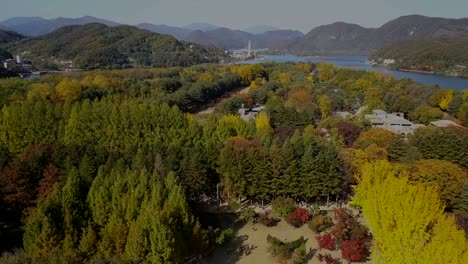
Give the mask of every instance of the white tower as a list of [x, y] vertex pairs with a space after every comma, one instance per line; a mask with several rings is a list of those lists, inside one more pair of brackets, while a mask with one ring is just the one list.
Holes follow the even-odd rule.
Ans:
[[251, 57], [251, 40], [249, 40], [248, 45], [248, 52], [247, 56], [250, 57]]

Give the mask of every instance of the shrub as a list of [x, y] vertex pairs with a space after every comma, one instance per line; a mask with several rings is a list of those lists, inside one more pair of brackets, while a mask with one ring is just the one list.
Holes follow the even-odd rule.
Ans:
[[256, 218], [257, 214], [252, 208], [246, 208], [241, 211], [240, 217], [243, 221], [248, 222], [252, 221]]
[[290, 213], [294, 211], [295, 207], [295, 202], [290, 198], [277, 197], [272, 201], [272, 205], [273, 211], [281, 217], [287, 217]]
[[340, 244], [344, 241], [356, 239], [369, 240], [370, 236], [368, 228], [363, 225], [352, 215], [347, 211], [341, 208], [334, 210], [334, 215], [336, 222], [335, 226], [331, 229], [331, 233], [334, 237], [337, 243]]
[[325, 215], [317, 215], [310, 221], [308, 225], [311, 230], [317, 233], [320, 233], [325, 231], [331, 227], [333, 226], [333, 222], [331, 218]]
[[305, 243], [304, 243], [299, 247], [293, 251], [292, 260], [292, 264], [303, 264], [307, 263], [307, 254], [305, 246]]
[[316, 239], [318, 243], [320, 248], [328, 249], [329, 250], [333, 250], [335, 244], [335, 240], [330, 234], [326, 234], [321, 236], [316, 236]]
[[322, 254], [318, 254], [318, 256], [317, 256], [319, 260], [319, 261], [324, 262], [327, 264], [332, 264], [339, 263], [339, 260], [335, 258], [332, 257], [331, 254], [328, 253], [323, 255]]
[[350, 261], [355, 262], [364, 260], [367, 256], [367, 252], [368, 252], [366, 244], [363, 240], [359, 239], [355, 239], [351, 240], [343, 241], [340, 248], [342, 257], [347, 260]]
[[302, 208], [297, 208], [294, 212], [295, 215], [297, 219], [299, 219], [303, 224], [307, 223], [310, 217], [310, 213], [309, 210]]
[[295, 211], [290, 213], [287, 218], [287, 222], [295, 227], [300, 227], [306, 223], [309, 220], [310, 214], [308, 210], [303, 208], [297, 208]]
[[270, 216], [269, 212], [264, 212], [266, 213], [260, 213], [257, 219], [260, 223], [268, 227], [274, 226], [276, 224], [277, 220]]
[[293, 226], [297, 228], [301, 227], [303, 224], [298, 218], [297, 219], [295, 215], [293, 212], [289, 214], [286, 220], [287, 222], [288, 223]]
[[290, 258], [293, 252], [302, 245], [305, 244], [306, 240], [302, 236], [298, 239], [290, 242], [284, 242], [277, 238], [269, 235], [267, 237], [267, 241], [270, 245], [267, 250], [275, 257], [283, 258], [285, 257]]
[[231, 228], [227, 228], [229, 229], [222, 230], [222, 231], [218, 229], [215, 230], [216, 238], [216, 244], [221, 245], [228, 241], [234, 233], [234, 230]]

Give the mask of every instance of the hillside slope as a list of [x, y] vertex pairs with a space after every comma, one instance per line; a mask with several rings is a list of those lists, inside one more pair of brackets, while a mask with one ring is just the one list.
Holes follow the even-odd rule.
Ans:
[[378, 63], [383, 63], [383, 59], [394, 59], [395, 63], [388, 65], [392, 68], [423, 71], [434, 72], [440, 74], [468, 77], [468, 38], [451, 39], [441, 38], [442, 39], [424, 40], [416, 40], [400, 42], [378, 51], [371, 57]]
[[400, 17], [385, 24], [378, 28], [365, 28], [358, 25], [339, 22], [314, 28], [302, 38], [297, 39], [284, 44], [280, 49], [286, 51], [301, 54], [359, 54], [366, 55], [371, 54], [379, 49], [397, 42], [408, 40], [424, 40], [444, 38], [455, 38], [468, 36], [468, 19], [449, 19], [445, 18], [429, 17], [418, 15], [405, 16]]
[[47, 59], [54, 58], [58, 60], [72, 60], [75, 67], [87, 69], [91, 68], [114, 67], [149, 66], [184, 66], [202, 63], [219, 61], [222, 51], [216, 50], [210, 50], [186, 43], [181, 42], [168, 35], [162, 35], [130, 26], [109, 27], [102, 24], [93, 23], [81, 26], [72, 26], [64, 27], [49, 34], [36, 38], [25, 40], [18, 44], [7, 46], [8, 50], [14, 53], [25, 52], [30, 58], [43, 58]]
[[191, 30], [179, 27], [174, 27], [166, 25], [156, 25], [149, 23], [142, 23], [135, 26], [138, 27], [138, 28], [148, 30], [155, 33], [163, 34], [167, 34], [171, 35], [180, 40], [184, 38], [188, 33], [192, 32]]
[[28, 18], [14, 18], [1, 22], [0, 25], [3, 25], [12, 30], [26, 36], [34, 37], [44, 35], [53, 32], [53, 31], [66, 26], [75, 25], [83, 25], [91, 23], [98, 23], [103, 24], [109, 26], [115, 26], [119, 25], [118, 23], [111, 21], [103, 19], [90, 16], [86, 16], [78, 18], [63, 18], [61, 17], [53, 19], [45, 19], [36, 17]]
[[0, 29], [0, 44], [12, 42], [20, 40], [24, 38], [23, 36], [15, 32]]
[[218, 28], [218, 29], [207, 31], [203, 31], [197, 30], [185, 35], [184, 40], [206, 46], [209, 46], [226, 49], [242, 49], [247, 47], [249, 41], [251, 40], [252, 48], [257, 49], [269, 48], [270, 49], [275, 49], [290, 40], [303, 36], [303, 33], [299, 31], [287, 30], [281, 30], [269, 31], [262, 34], [253, 34], [239, 30], [233, 30], [226, 28]]

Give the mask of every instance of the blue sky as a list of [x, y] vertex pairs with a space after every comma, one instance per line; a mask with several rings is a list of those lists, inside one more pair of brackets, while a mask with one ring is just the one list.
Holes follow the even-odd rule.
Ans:
[[65, 17], [77, 17], [88, 15], [100, 17], [122, 23], [133, 24], [144, 22], [173, 25], [184, 25], [194, 22], [203, 22], [240, 29], [253, 25], [271, 25], [283, 28], [299, 29], [306, 32], [316, 26], [339, 21], [355, 23], [369, 27], [377, 27], [390, 20], [402, 15], [415, 14], [457, 18], [468, 17], [468, 0], [120, 0], [0, 0], [0, 20], [18, 16], [41, 16], [46, 18]]

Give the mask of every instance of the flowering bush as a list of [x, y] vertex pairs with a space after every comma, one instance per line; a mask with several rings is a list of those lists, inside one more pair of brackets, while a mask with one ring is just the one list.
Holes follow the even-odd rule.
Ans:
[[306, 223], [309, 220], [310, 214], [308, 210], [303, 208], [297, 208], [294, 212], [290, 213], [287, 218], [287, 222], [295, 227], [300, 227]]
[[304, 224], [308, 221], [310, 217], [310, 213], [307, 209], [301, 208], [297, 208], [294, 212], [296, 218]]
[[353, 262], [360, 261], [364, 260], [367, 256], [368, 252], [366, 244], [363, 240], [359, 239], [355, 239], [351, 240], [343, 241], [340, 248], [343, 259], [345, 259]]
[[370, 240], [370, 236], [368, 228], [363, 225], [352, 215], [348, 211], [341, 209], [334, 209], [334, 215], [336, 222], [335, 226], [331, 229], [331, 233], [334, 237], [338, 244], [341, 244], [343, 241], [357, 239]]
[[325, 231], [331, 227], [332, 225], [333, 227], [333, 222], [331, 218], [325, 215], [319, 215], [312, 218], [312, 219], [309, 223], [309, 225], [308, 225], [311, 230], [317, 233], [319, 233]]
[[260, 213], [257, 219], [260, 223], [268, 227], [274, 226], [276, 224], [277, 220], [270, 216], [269, 212], [264, 212], [266, 213]]
[[328, 249], [329, 250], [333, 250], [335, 243], [335, 241], [333, 237], [329, 234], [327, 234], [320, 236], [316, 236], [316, 239], [318, 243], [320, 248]]

